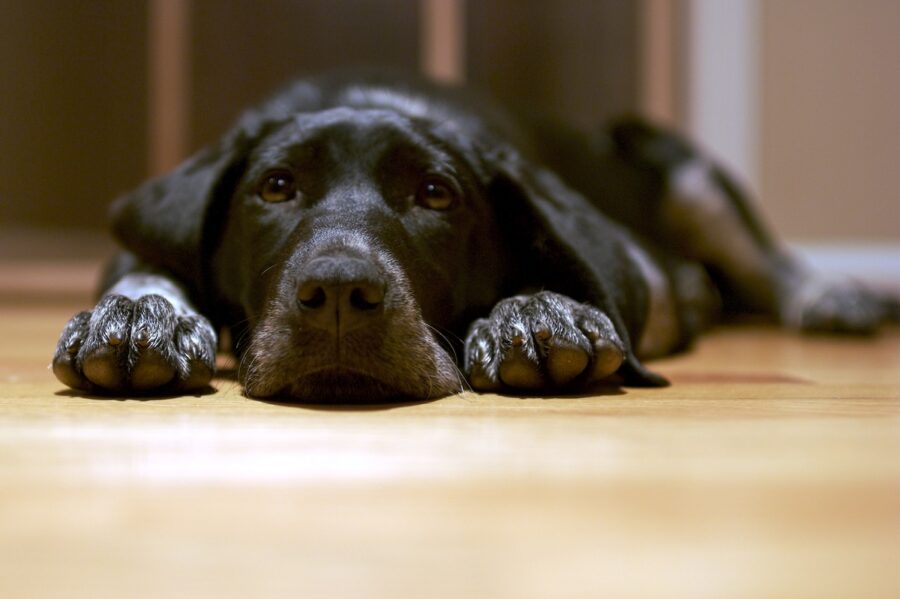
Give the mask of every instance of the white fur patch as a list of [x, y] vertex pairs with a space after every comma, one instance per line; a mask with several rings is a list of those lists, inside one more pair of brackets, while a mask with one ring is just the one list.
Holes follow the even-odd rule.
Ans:
[[174, 306], [177, 315], [182, 315], [197, 314], [197, 312], [188, 300], [186, 292], [182, 286], [176, 283], [169, 278], [161, 275], [144, 273], [130, 273], [123, 277], [104, 294], [107, 295], [121, 295], [133, 300], [136, 300], [143, 296], [155, 294], [164, 297]]

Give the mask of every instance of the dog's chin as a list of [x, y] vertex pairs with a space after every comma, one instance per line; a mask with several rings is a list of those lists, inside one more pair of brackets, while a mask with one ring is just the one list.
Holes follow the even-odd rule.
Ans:
[[317, 372], [301, 377], [293, 382], [279, 394], [287, 401], [326, 404], [362, 404], [408, 402], [417, 399], [408, 393], [367, 374], [336, 368]]
[[439, 386], [430, 388], [427, 393], [398, 387], [368, 374], [340, 368], [333, 368], [315, 372], [299, 377], [281, 389], [263, 396], [253, 394], [252, 389], [248, 389], [249, 395], [275, 402], [286, 402], [316, 404], [370, 404], [405, 403], [439, 398], [454, 393], [456, 389], [443, 389]]

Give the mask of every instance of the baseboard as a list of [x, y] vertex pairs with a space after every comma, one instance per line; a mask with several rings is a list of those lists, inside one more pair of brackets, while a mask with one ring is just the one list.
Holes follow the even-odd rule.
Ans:
[[830, 241], [832, 242], [792, 242], [788, 246], [806, 262], [816, 269], [828, 273], [850, 276], [859, 280], [881, 287], [900, 288], [900, 242]]

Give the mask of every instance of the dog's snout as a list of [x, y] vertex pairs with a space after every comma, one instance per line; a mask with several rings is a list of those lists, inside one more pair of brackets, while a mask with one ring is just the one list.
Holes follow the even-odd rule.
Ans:
[[387, 286], [384, 276], [375, 265], [366, 259], [348, 256], [321, 256], [308, 263], [297, 283], [297, 304], [304, 321], [315, 327], [339, 335], [371, 323], [382, 312]]

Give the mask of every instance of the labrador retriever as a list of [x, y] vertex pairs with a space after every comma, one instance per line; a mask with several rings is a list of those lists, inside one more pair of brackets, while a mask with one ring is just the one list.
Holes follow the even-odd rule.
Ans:
[[849, 281], [830, 281], [804, 267], [769, 234], [740, 189], [716, 164], [677, 135], [637, 119], [620, 119], [589, 135], [553, 123], [513, 116], [473, 93], [371, 72], [301, 80], [241, 117], [233, 130], [171, 172], [116, 200], [111, 211], [112, 230], [124, 249], [108, 270], [96, 308], [77, 314], [64, 328], [51, 366], [59, 381], [83, 392], [114, 395], [191, 393], [206, 388], [214, 375], [219, 332], [229, 329], [242, 386], [249, 397], [312, 402], [388, 401], [436, 398], [468, 389], [518, 393], [578, 393], [600, 384], [662, 386], [666, 380], [643, 365], [643, 360], [681, 350], [723, 313], [761, 312], [794, 329], [866, 333], [897, 315], [897, 302]]

